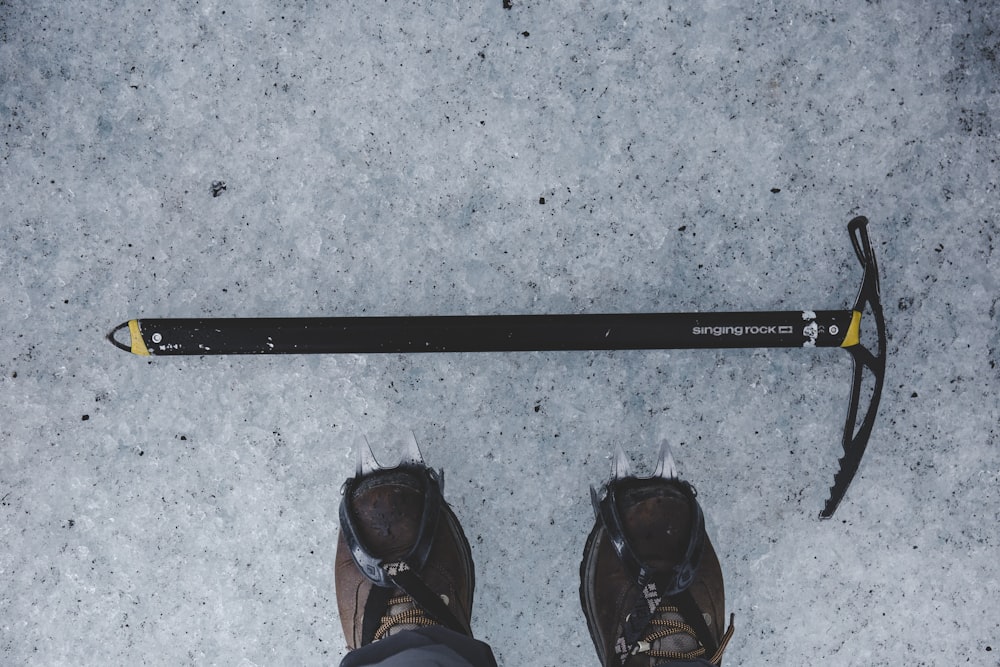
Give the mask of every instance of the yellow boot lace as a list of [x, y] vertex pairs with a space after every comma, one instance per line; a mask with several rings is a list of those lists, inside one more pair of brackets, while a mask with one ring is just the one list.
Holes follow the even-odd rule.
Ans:
[[[375, 642], [399, 631], [413, 629], [417, 627], [441, 625], [430, 618], [426, 614], [415, 602], [412, 597], [405, 595], [399, 595], [389, 599], [386, 614], [382, 617], [380, 626], [376, 631], [374, 638]], [[442, 595], [444, 601], [447, 605], [447, 597]]]
[[[649, 631], [632, 651], [633, 655], [643, 654], [652, 658], [670, 660], [690, 660], [704, 657], [706, 650], [698, 640], [695, 629], [684, 622], [677, 606], [661, 605], [656, 607], [656, 615], [650, 623]], [[734, 633], [734, 614], [730, 614], [729, 626], [713, 656], [707, 660], [714, 665], [720, 665], [725, 650]], [[688, 651], [676, 650], [664, 650], [656, 646], [670, 643], [662, 640], [682, 635], [697, 644], [697, 648]]]

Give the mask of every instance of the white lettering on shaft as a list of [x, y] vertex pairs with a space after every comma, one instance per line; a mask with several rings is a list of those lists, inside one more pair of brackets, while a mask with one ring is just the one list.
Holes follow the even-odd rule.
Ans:
[[764, 326], [754, 326], [725, 326], [703, 327], [693, 327], [692, 332], [693, 335], [709, 335], [716, 336], [731, 335], [735, 336], [750, 335], [764, 335], [789, 334], [793, 332], [793, 327], [768, 325]]

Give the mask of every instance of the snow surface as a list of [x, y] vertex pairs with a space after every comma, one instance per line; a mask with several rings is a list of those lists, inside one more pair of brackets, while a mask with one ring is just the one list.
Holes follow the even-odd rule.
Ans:
[[[1000, 665], [998, 388], [1000, 12], [995, 2], [773, 0], [762, 2], [503, 2], [15, 2], [0, 2], [0, 658], [2, 665], [330, 665], [344, 653], [333, 586], [339, 488], [354, 466], [354, 443], [366, 436], [382, 455], [412, 429], [430, 462], [445, 469], [446, 491], [472, 542], [479, 572], [474, 628], [507, 665], [596, 664], [577, 596], [578, 563], [592, 519], [587, 487], [606, 478], [615, 442], [649, 467], [663, 438], [672, 442], [682, 474], [696, 484], [723, 567], [737, 630], [725, 664]], [[888, 380], [871, 445], [846, 500], [831, 521], [816, 520], [837, 465], [851, 364], [837, 349], [143, 359], [114, 349], [102, 336], [132, 317], [361, 315], [845, 309], [855, 297], [861, 274], [844, 226], [857, 213], [870, 217], [889, 326]]]

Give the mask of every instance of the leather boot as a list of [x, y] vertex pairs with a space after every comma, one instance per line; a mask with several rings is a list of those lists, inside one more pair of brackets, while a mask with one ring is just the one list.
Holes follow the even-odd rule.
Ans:
[[423, 465], [408, 464], [389, 469], [382, 469], [349, 479], [345, 484], [340, 513], [341, 528], [336, 557], [336, 591], [341, 621], [348, 648], [352, 650], [402, 630], [428, 625], [441, 625], [469, 636], [474, 587], [474, 567], [469, 544], [453, 511], [443, 500], [440, 475]]
[[728, 631], [724, 631], [724, 584], [719, 562], [705, 530], [703, 517], [693, 487], [675, 477], [629, 478], [613, 479], [600, 494], [592, 492], [597, 519], [587, 542], [581, 566], [581, 602], [601, 664], [610, 667], [647, 667], [700, 658], [718, 665], [733, 631], [732, 617]]

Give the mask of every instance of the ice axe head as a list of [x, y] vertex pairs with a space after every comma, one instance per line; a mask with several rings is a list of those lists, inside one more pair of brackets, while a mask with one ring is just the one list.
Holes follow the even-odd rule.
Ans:
[[[877, 341], [877, 350], [873, 351], [862, 344], [860, 335], [845, 341], [844, 349], [851, 354], [853, 361], [853, 375], [848, 412], [844, 429], [843, 446], [844, 453], [824, 508], [820, 513], [820, 518], [830, 518], [838, 507], [857, 471], [870, 437], [879, 405], [883, 386], [886, 364], [886, 326], [880, 298], [878, 267], [867, 231], [867, 218], [860, 216], [850, 221], [848, 228], [855, 251], [864, 271], [862, 285], [853, 309], [856, 322], [868, 314], [874, 319]], [[867, 399], [866, 406], [862, 411], [863, 399]]]

